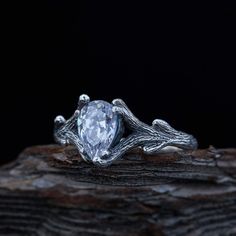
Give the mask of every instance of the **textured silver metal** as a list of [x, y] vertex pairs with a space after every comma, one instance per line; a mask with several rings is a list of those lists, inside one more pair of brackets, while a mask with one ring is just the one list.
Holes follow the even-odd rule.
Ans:
[[[121, 129], [126, 128], [132, 132], [126, 138], [120, 136], [103, 157], [98, 157], [92, 161], [95, 165], [102, 166], [107, 166], [111, 164], [116, 160], [124, 155], [128, 151], [135, 148], [142, 148], [143, 152], [147, 154], [154, 154], [166, 150], [184, 149], [191, 150], [196, 149], [198, 145], [196, 139], [191, 135], [174, 129], [166, 122], [157, 118], [153, 121], [151, 126], [144, 123], [134, 116], [122, 99], [116, 99], [112, 101], [113, 107], [113, 111], [119, 113], [124, 125], [122, 125]], [[90, 98], [86, 95], [80, 95], [77, 109], [70, 119], [66, 120], [61, 116], [57, 116], [55, 119], [55, 126], [54, 133], [55, 141], [64, 145], [70, 144], [75, 145], [78, 150], [85, 161], [92, 162], [84, 150], [83, 145], [78, 136], [77, 120], [81, 109], [85, 105], [90, 102]]]

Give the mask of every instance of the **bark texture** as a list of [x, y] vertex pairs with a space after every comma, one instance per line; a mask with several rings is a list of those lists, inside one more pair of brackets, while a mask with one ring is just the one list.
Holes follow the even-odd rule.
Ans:
[[159, 154], [154, 156], [146, 156], [137, 151], [129, 153], [121, 160], [116, 162], [108, 168], [99, 168], [83, 161], [76, 150], [72, 146], [62, 147], [55, 145], [29, 147], [13, 162], [0, 168], [0, 235], [28, 235], [53, 236], [64, 235], [68, 236], [87, 235], [131, 236], [136, 235], [197, 235], [201, 236], [208, 235], [236, 235], [236, 149], [217, 149], [211, 148], [203, 150]]

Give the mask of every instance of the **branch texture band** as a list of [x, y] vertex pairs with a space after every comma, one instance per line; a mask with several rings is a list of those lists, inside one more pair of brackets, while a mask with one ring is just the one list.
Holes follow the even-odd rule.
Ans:
[[55, 124], [54, 135], [56, 142], [64, 145], [71, 144], [76, 146], [84, 160], [100, 166], [107, 166], [111, 164], [116, 160], [124, 155], [128, 151], [135, 148], [142, 148], [143, 152], [147, 154], [154, 154], [171, 147], [190, 150], [197, 148], [197, 141], [193, 136], [174, 129], [166, 122], [159, 119], [155, 119], [150, 127], [136, 118], [126, 105], [123, 100], [119, 99], [112, 100], [112, 104], [101, 100], [98, 100], [90, 102], [90, 98], [86, 95], [81, 95], [79, 99], [78, 106], [75, 112], [70, 119], [65, 120], [63, 116], [57, 116], [55, 119]]

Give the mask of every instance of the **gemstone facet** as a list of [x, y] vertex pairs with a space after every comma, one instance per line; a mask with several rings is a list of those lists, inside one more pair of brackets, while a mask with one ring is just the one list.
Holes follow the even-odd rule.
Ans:
[[84, 149], [86, 153], [92, 161], [95, 157], [100, 157], [104, 156], [113, 142], [116, 136], [119, 124], [118, 115], [112, 111], [112, 105], [104, 101], [99, 100], [97, 101], [93, 101], [85, 105], [81, 110], [77, 121], [78, 129], [78, 133], [79, 137], [83, 144]]

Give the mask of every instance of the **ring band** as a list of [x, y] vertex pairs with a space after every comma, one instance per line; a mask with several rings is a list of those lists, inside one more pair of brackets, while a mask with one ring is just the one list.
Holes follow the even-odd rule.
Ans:
[[81, 95], [79, 99], [78, 106], [75, 112], [70, 119], [66, 120], [63, 116], [57, 116], [55, 119], [54, 136], [57, 143], [65, 145], [70, 144], [75, 145], [84, 160], [99, 166], [107, 166], [111, 164], [116, 160], [124, 155], [128, 151], [135, 148], [141, 148], [145, 154], [154, 154], [167, 149], [180, 148], [180, 149], [193, 150], [198, 146], [197, 141], [193, 136], [174, 129], [166, 122], [157, 118], [152, 122], [152, 126], [147, 125], [136, 118], [126, 105], [123, 100], [119, 99], [112, 100], [112, 104], [101, 100], [98, 100], [90, 102], [90, 98], [86, 95]]

